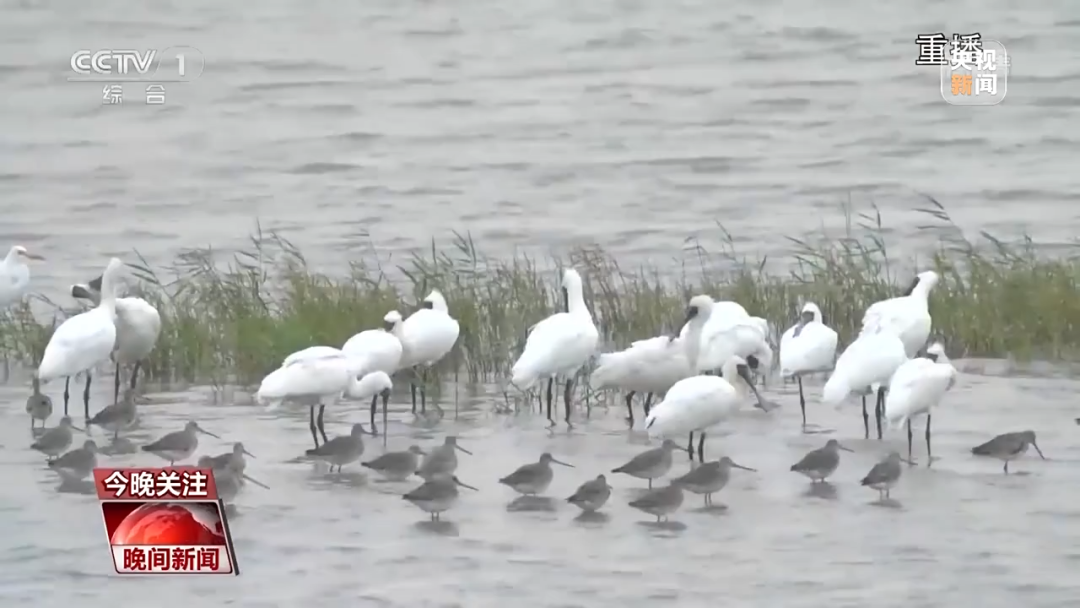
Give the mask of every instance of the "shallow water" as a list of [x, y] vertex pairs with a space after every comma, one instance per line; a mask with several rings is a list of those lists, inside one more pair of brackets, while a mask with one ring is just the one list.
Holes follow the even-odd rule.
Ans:
[[[881, 443], [863, 440], [857, 401], [841, 412], [815, 404], [821, 385], [811, 387], [810, 421], [835, 429], [831, 434], [802, 435], [795, 385], [771, 384], [765, 394], [784, 406], [770, 415], [748, 410], [707, 442], [707, 458], [729, 455], [758, 473], [735, 471], [731, 484], [714, 498], [729, 508], [704, 511], [700, 497], [690, 495], [665, 527], [627, 506], [646, 482], [609, 473], [614, 492], [599, 521], [579, 521], [577, 509], [562, 500], [582, 482], [623, 463], [649, 443], [641, 432], [627, 432], [622, 406], [578, 412], [572, 433], [561, 424], [551, 433], [537, 413], [493, 414], [496, 398], [462, 392], [456, 404], [444, 400], [442, 420], [417, 422], [408, 411], [407, 394], [397, 395], [391, 406], [389, 449], [402, 449], [413, 441], [431, 447], [453, 432], [474, 456], [460, 455], [459, 477], [480, 490], [468, 492], [439, 526], [399, 496], [417, 484], [382, 483], [354, 464], [336, 479], [315, 463], [295, 461], [310, 441], [303, 409], [269, 414], [254, 406], [215, 404], [207, 393], [151, 393], [131, 439], [140, 445], [194, 417], [223, 440], [206, 439], [199, 452], [220, 453], [239, 439], [256, 455], [247, 472], [273, 489], [245, 488], [232, 521], [242, 572], [241, 577], [114, 581], [97, 504], [94, 497], [57, 492], [55, 477], [31, 449], [25, 415], [15, 406], [0, 411], [0, 469], [5, 478], [2, 528], [7, 548], [0, 553], [0, 595], [7, 601], [47, 598], [41, 605], [114, 606], [147, 592], [166, 608], [198, 598], [236, 606], [285, 606], [313, 600], [358, 600], [371, 606], [486, 606], [510, 602], [523, 606], [654, 605], [657, 601], [697, 607], [722, 600], [733, 605], [838, 606], [959, 606], [976, 598], [986, 606], [1066, 606], [1080, 599], [1080, 581], [1073, 576], [1080, 562], [1080, 507], [1072, 490], [1080, 480], [1075, 380], [964, 374], [933, 420], [935, 463], [906, 469], [889, 505], [877, 505], [877, 494], [857, 483], [889, 446], [905, 450], [901, 431]], [[547, 500], [521, 502], [496, 480], [546, 450], [576, 466], [558, 468]], [[970, 456], [967, 449], [998, 433], [1029, 428], [1036, 430], [1046, 462], [1029, 453], [1004, 476], [999, 462]], [[845, 455], [830, 488], [810, 494], [808, 482], [787, 467], [831, 436], [857, 451]], [[366, 421], [366, 411], [342, 408], [327, 414], [328, 434], [346, 433], [351, 421]], [[105, 456], [101, 462], [121, 466], [161, 464], [150, 454]], [[364, 460], [383, 451], [380, 438], [368, 442]], [[914, 457], [925, 465], [924, 445], [919, 440]], [[690, 466], [680, 454], [672, 475]], [[2, 398], [17, 401], [20, 392], [9, 388]]]

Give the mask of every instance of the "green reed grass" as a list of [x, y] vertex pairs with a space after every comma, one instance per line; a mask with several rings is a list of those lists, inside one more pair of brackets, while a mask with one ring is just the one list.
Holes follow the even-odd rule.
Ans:
[[[790, 239], [793, 261], [784, 274], [767, 269], [766, 260], [742, 256], [725, 231], [715, 246], [688, 240], [681, 270], [673, 276], [648, 267], [625, 268], [600, 247], [578, 248], [562, 259], [536, 260], [524, 255], [501, 259], [483, 255], [469, 236], [455, 234], [451, 246], [440, 250], [436, 245], [389, 270], [375, 264], [353, 263], [347, 276], [328, 277], [311, 269], [300, 251], [280, 235], [256, 232], [249, 248], [222, 265], [210, 248], [182, 253], [170, 267], [154, 270], [143, 260], [131, 267], [140, 280], [135, 292], [159, 308], [164, 319], [161, 338], [147, 365], [152, 379], [167, 382], [253, 383], [278, 365], [287, 354], [311, 345], [340, 345], [356, 332], [377, 326], [390, 308], [409, 315], [429, 289], [440, 288], [462, 330], [455, 352], [439, 367], [442, 380], [502, 381], [523, 345], [527, 328], [560, 307], [557, 269], [568, 264], [580, 270], [585, 280], [585, 295], [607, 349], [674, 329], [690, 294], [705, 293], [742, 303], [752, 313], [769, 319], [780, 331], [789, 326], [806, 300], [815, 302], [846, 345], [857, 332], [864, 311], [872, 302], [897, 295], [911, 282], [915, 269], [935, 268], [943, 277], [930, 298], [935, 331], [954, 355], [1072, 358], [1080, 351], [1080, 258], [1067, 255], [1048, 257], [1029, 239], [1009, 245], [984, 232], [976, 243], [965, 239], [938, 202], [928, 197], [926, 206], [918, 210], [930, 220], [921, 230], [934, 231], [938, 246], [917, 264], [892, 258], [887, 250], [880, 214], [848, 215], [843, 234]], [[26, 303], [9, 310], [0, 322], [0, 356], [32, 365], [38, 361], [54, 326], [74, 311], [49, 302], [50, 318], [35, 317]]]

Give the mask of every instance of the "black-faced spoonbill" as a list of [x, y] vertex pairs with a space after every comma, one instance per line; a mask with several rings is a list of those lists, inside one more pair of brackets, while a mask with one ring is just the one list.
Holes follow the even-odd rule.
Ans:
[[[571, 399], [575, 376], [596, 351], [599, 335], [590, 312], [584, 302], [582, 279], [576, 270], [569, 268], [564, 271], [562, 285], [566, 299], [568, 311], [556, 313], [539, 322], [530, 329], [524, 350], [513, 366], [511, 384], [521, 390], [527, 390], [544, 378], [554, 379], [565, 376], [564, 404], [566, 409], [565, 421], [570, 427]], [[553, 426], [551, 382], [549, 383], [547, 397], [547, 415], [549, 426]]]
[[100, 301], [96, 307], [67, 319], [56, 328], [47, 345], [36, 375], [43, 382], [62, 377], [66, 378], [64, 396], [64, 412], [68, 415], [69, 387], [70, 378], [80, 373], [86, 374], [86, 383], [83, 395], [85, 420], [90, 420], [89, 406], [90, 390], [93, 368], [108, 360], [116, 344], [117, 331], [116, 326], [117, 313], [115, 291], [124, 269], [123, 263], [118, 258], [111, 258], [102, 276], [102, 289]]
[[932, 321], [928, 306], [929, 295], [940, 279], [938, 274], [932, 271], [925, 271], [918, 274], [915, 282], [907, 295], [876, 302], [868, 308], [864, 315], [860, 335], [873, 334], [885, 332], [895, 335], [903, 342], [907, 358], [915, 357], [926, 345], [932, 329]]
[[[449, 313], [448, 306], [444, 297], [438, 290], [432, 290], [421, 303], [421, 308], [412, 314], [402, 323], [399, 335], [403, 348], [403, 353], [400, 364], [400, 368], [412, 368], [416, 377], [420, 379], [421, 413], [426, 412], [426, 392], [427, 370], [452, 351], [459, 335], [459, 324]], [[412, 412], [416, 413], [416, 396], [417, 386], [415, 381], [412, 386]]]
[[925, 441], [926, 440], [928, 467], [932, 462], [931, 439], [931, 410], [955, 383], [958, 371], [950, 364], [941, 343], [936, 342], [927, 348], [927, 356], [908, 360], [897, 369], [890, 381], [884, 408], [884, 414], [890, 425], [896, 428], [906, 425], [908, 445], [908, 461], [912, 462], [912, 419], [926, 415]]
[[799, 321], [782, 335], [780, 345], [780, 360], [781, 376], [786, 377], [794, 376], [798, 383], [803, 428], [807, 427], [805, 398], [802, 379], [802, 375], [831, 370], [835, 364], [838, 333], [823, 323], [821, 311], [816, 304], [809, 302], [803, 306]]
[[[403, 322], [401, 315], [396, 311], [390, 311], [383, 317], [383, 325], [382, 329], [365, 330], [351, 337], [342, 347], [341, 351], [347, 356], [356, 359], [360, 375], [378, 371], [390, 375], [394, 374], [401, 362], [403, 354], [403, 347], [399, 336]], [[371, 393], [370, 425], [372, 434], [379, 434], [375, 422], [379, 393]], [[383, 419], [385, 431], [389, 394], [389, 390], [383, 396]]]
[[889, 382], [895, 372], [907, 359], [902, 341], [892, 333], [862, 334], [846, 348], [838, 359], [833, 372], [823, 388], [822, 402], [829, 405], [838, 406], [852, 393], [861, 394], [865, 434], [866, 439], [870, 437], [869, 417], [866, 407], [866, 395], [876, 392], [875, 407], [875, 417], [878, 439], [882, 439], [882, 422], [884, 414], [885, 393]]
[[628, 422], [633, 428], [634, 418], [632, 399], [636, 393], [645, 393], [644, 414], [648, 416], [653, 395], [665, 394], [677, 381], [692, 375], [686, 356], [682, 338], [672, 341], [668, 335], [633, 342], [626, 350], [602, 354], [598, 357], [597, 366], [589, 376], [590, 385], [595, 389], [616, 388], [628, 391], [625, 400], [628, 412]]

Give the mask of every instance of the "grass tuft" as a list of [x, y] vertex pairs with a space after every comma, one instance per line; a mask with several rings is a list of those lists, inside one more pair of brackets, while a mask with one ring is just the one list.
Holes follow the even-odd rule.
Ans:
[[[780, 332], [792, 323], [804, 301], [815, 301], [845, 346], [859, 330], [864, 309], [877, 300], [898, 295], [912, 280], [917, 264], [889, 256], [880, 213], [856, 214], [847, 209], [844, 233], [789, 237], [792, 260], [784, 272], [772, 271], [768, 260], [743, 256], [721, 225], [717, 243], [688, 239], [676, 277], [649, 267], [624, 268], [600, 247], [578, 248], [565, 257], [539, 261], [522, 254], [501, 260], [483, 255], [469, 235], [455, 234], [451, 246], [441, 249], [434, 244], [388, 272], [378, 263], [353, 263], [347, 276], [330, 277], [313, 270], [298, 249], [280, 234], [255, 231], [250, 246], [222, 265], [213, 249], [186, 250], [169, 266], [154, 271], [137, 252], [132, 274], [141, 279], [130, 294], [145, 298], [162, 312], [164, 330], [146, 368], [154, 380], [252, 384], [277, 366], [290, 353], [313, 344], [340, 346], [357, 331], [378, 326], [385, 312], [395, 308], [407, 316], [430, 289], [440, 288], [463, 331], [454, 352], [440, 367], [441, 377], [475, 382], [504, 380], [523, 344], [527, 328], [560, 307], [557, 269], [573, 264], [584, 276], [586, 299], [597, 322], [605, 350], [673, 329], [689, 296], [698, 292], [740, 302], [753, 314], [769, 319]], [[1080, 351], [1080, 259], [1073, 255], [1046, 255], [1028, 238], [1010, 244], [983, 232], [975, 242], [966, 239], [940, 203], [929, 196], [919, 210], [928, 221], [920, 230], [934, 232], [937, 244], [917, 269], [934, 268], [943, 277], [930, 298], [935, 333], [955, 356], [1073, 359]], [[35, 296], [50, 313], [34, 316], [29, 301], [12, 308], [0, 317], [0, 356], [34, 366], [57, 323], [78, 310], [74, 304], [62, 306]]]

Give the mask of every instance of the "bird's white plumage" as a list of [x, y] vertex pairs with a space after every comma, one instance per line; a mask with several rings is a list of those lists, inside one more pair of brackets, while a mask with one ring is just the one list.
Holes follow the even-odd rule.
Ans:
[[513, 366], [511, 383], [520, 390], [527, 390], [542, 378], [574, 376], [595, 352], [599, 338], [599, 334], [584, 300], [583, 289], [580, 275], [573, 269], [566, 269], [563, 278], [563, 287], [566, 291], [569, 311], [557, 313], [546, 318], [531, 328], [523, 352]]
[[325, 358], [338, 358], [343, 356], [343, 351], [334, 347], [324, 346], [312, 346], [293, 353], [288, 356], [283, 360], [282, 367], [287, 367], [296, 362], [305, 361], [310, 361]]
[[745, 358], [752, 355], [768, 368], [772, 365], [773, 351], [768, 342], [767, 323], [762, 319], [748, 316], [740, 319], [727, 319], [720, 322], [706, 324], [702, 331], [701, 348], [698, 363], [698, 370], [713, 370], [720, 369], [724, 363], [734, 357]]
[[813, 321], [801, 322], [790, 328], [782, 335], [780, 345], [780, 363], [781, 375], [786, 377], [798, 374], [810, 373], [832, 369], [835, 360], [838, 341], [838, 333], [823, 322], [820, 309], [813, 303], [806, 303], [803, 309], [804, 314], [808, 313], [813, 315]]
[[62, 377], [69, 377], [91, 370], [108, 359], [116, 344], [116, 311], [115, 284], [123, 268], [122, 261], [112, 257], [103, 275], [101, 300], [96, 307], [67, 319], [56, 328], [46, 347], [37, 373], [42, 382]]
[[134, 297], [116, 298], [116, 354], [120, 362], [135, 362], [146, 358], [154, 348], [162, 327], [161, 317], [157, 309], [142, 298]]
[[0, 307], [6, 307], [21, 299], [26, 293], [29, 287], [31, 276], [30, 268], [26, 263], [26, 259], [44, 259], [39, 256], [29, 254], [24, 247], [17, 245], [11, 248], [6, 256], [0, 264]]
[[932, 329], [932, 321], [928, 306], [928, 296], [939, 280], [938, 275], [932, 271], [926, 271], [918, 275], [918, 282], [910, 295], [880, 301], [870, 306], [864, 314], [860, 335], [880, 333], [890, 333], [900, 338], [904, 345], [907, 357], [914, 357], [926, 344]]
[[398, 335], [403, 348], [400, 367], [413, 367], [419, 365], [432, 365], [437, 362], [452, 350], [459, 336], [459, 323], [449, 315], [447, 303], [439, 291], [434, 290], [423, 300], [432, 308], [421, 308], [409, 316], [402, 324]]
[[288, 399], [294, 400], [317, 401], [321, 403], [329, 403], [348, 391], [356, 391], [356, 362], [338, 352], [337, 356], [324, 356], [308, 358], [297, 358], [266, 376], [262, 382], [256, 396], [260, 402], [278, 402]]
[[890, 379], [895, 372], [907, 359], [903, 343], [900, 338], [890, 333], [862, 334], [844, 350], [837, 361], [834, 371], [824, 387], [822, 400], [825, 404], [838, 405], [850, 394], [888, 385]]
[[596, 367], [590, 375], [590, 382], [595, 389], [618, 388], [625, 390], [640, 392], [664, 393], [678, 381], [691, 375], [682, 339], [671, 340], [669, 336], [660, 336], [653, 338], [636, 341], [628, 348], [624, 350], [600, 355]]
[[948, 390], [954, 385], [958, 372], [944, 354], [944, 350], [938, 343], [928, 348], [928, 354], [937, 354], [937, 361], [921, 357], [912, 359], [899, 366], [889, 382], [889, 390], [885, 403], [885, 418], [891, 427], [898, 428], [911, 419], [928, 414], [933, 407], [937, 405]]
[[348, 356], [357, 360], [359, 368], [361, 374], [379, 371], [392, 375], [398, 368], [401, 362], [403, 354], [403, 345], [397, 334], [401, 332], [402, 316], [396, 311], [391, 311], [384, 316], [384, 328], [380, 329], [365, 330], [351, 337], [342, 347], [341, 351]]
[[357, 382], [351, 384], [345, 393], [348, 398], [361, 400], [367, 399], [380, 394], [386, 391], [392, 390], [393, 386], [392, 380], [388, 374], [382, 371], [375, 371], [366, 374]]

